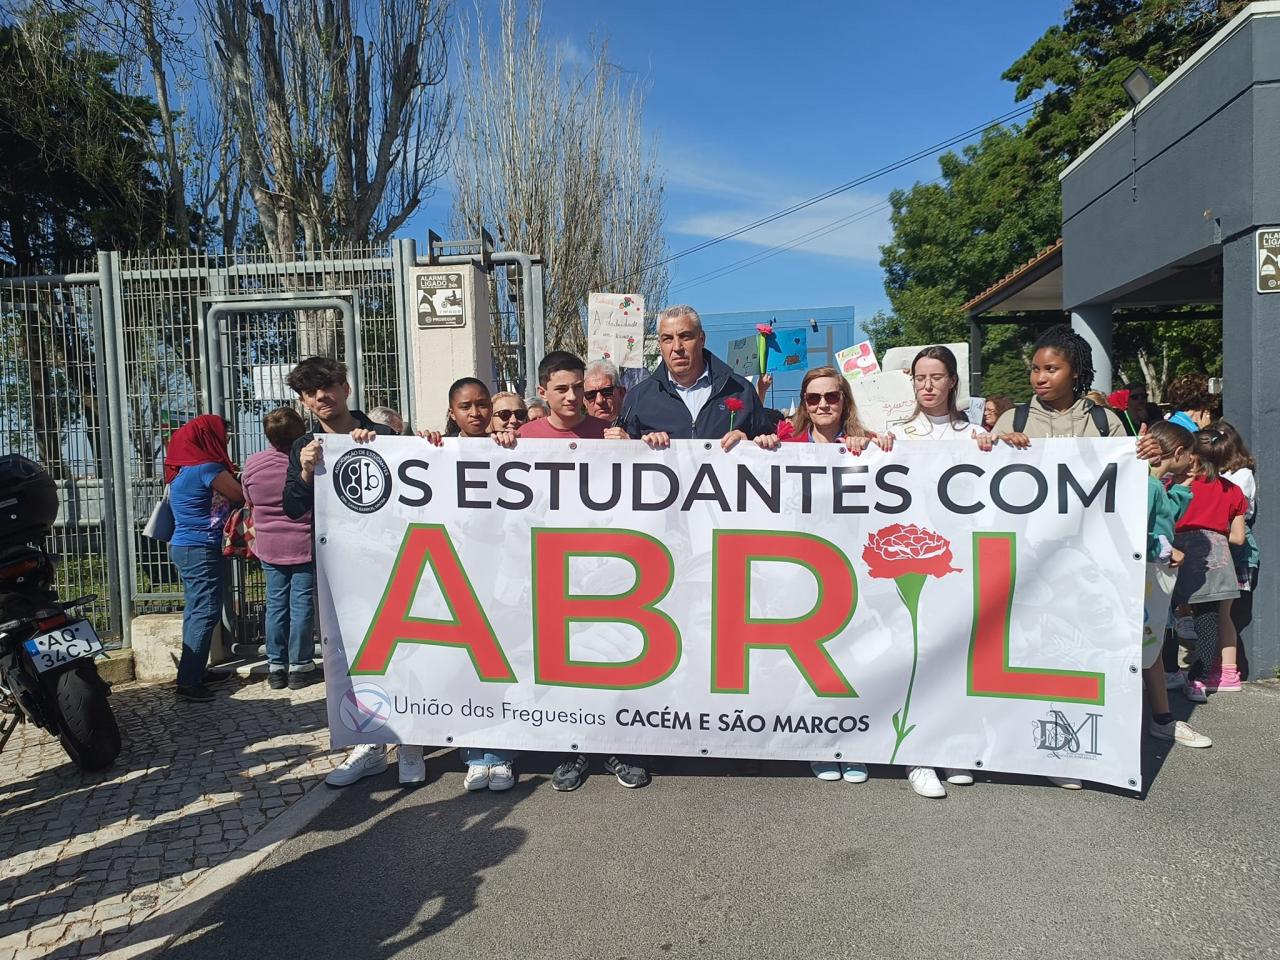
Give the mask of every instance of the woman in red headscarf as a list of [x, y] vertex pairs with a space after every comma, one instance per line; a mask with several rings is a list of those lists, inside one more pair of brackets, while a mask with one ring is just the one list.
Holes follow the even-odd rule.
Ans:
[[174, 432], [167, 445], [164, 470], [176, 527], [170, 543], [170, 556], [181, 577], [184, 590], [183, 649], [178, 668], [177, 693], [179, 699], [206, 703], [214, 698], [206, 683], [215, 678], [206, 673], [213, 632], [221, 618], [226, 563], [221, 551], [222, 528], [232, 507], [243, 501], [243, 493], [229, 455], [226, 423], [221, 417], [202, 414]]

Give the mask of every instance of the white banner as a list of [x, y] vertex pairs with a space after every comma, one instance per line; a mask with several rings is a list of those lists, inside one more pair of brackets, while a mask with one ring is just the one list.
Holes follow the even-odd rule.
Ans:
[[320, 608], [332, 743], [389, 742], [594, 753], [849, 760], [1072, 776], [1136, 789], [1139, 785], [1146, 472], [1129, 439], [1035, 441], [1030, 450], [981, 453], [969, 444], [901, 444], [890, 454], [873, 449], [857, 458], [826, 445], [787, 444], [770, 453], [746, 443], [725, 454], [713, 443], [686, 440], [658, 453], [635, 441], [523, 441], [508, 451], [487, 440], [450, 439], [440, 449], [414, 438], [379, 438], [368, 446], [326, 436], [323, 468], [315, 478]]

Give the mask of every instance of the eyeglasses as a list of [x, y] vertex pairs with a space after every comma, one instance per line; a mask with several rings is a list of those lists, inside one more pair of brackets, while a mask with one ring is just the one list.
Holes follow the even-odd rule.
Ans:
[[495, 411], [494, 415], [505, 422], [509, 420], [513, 417], [520, 422], [524, 422], [528, 420], [529, 415], [527, 410], [519, 409], [510, 409]]
[[935, 374], [931, 375], [916, 375], [913, 377], [915, 384], [923, 386], [927, 384], [931, 386], [945, 382], [950, 376], [943, 374]]
[[588, 390], [584, 391], [584, 397], [586, 401], [591, 402], [595, 401], [597, 395], [604, 399], [610, 399], [614, 396], [615, 390], [614, 385], [609, 387], [601, 388], [594, 390]]
[[825, 401], [829, 405], [837, 405], [843, 398], [841, 391], [830, 391], [832, 392], [819, 393], [813, 392], [804, 394], [804, 401], [809, 407], [814, 407]]

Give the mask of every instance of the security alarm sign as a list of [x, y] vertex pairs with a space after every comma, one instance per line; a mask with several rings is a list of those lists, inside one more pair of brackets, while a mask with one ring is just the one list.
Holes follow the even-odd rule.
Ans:
[[459, 270], [414, 270], [414, 291], [417, 326], [421, 329], [437, 327], [461, 327], [465, 325], [463, 275]]
[[1255, 236], [1257, 264], [1257, 293], [1280, 293], [1280, 227], [1257, 229]]

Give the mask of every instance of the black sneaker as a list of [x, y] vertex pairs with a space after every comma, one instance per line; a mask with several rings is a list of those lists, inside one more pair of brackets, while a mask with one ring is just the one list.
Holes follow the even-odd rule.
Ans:
[[565, 760], [554, 771], [551, 782], [553, 789], [562, 792], [568, 792], [577, 789], [584, 781], [588, 763], [587, 758], [581, 754]]
[[191, 686], [178, 686], [176, 691], [178, 699], [193, 702], [205, 703], [215, 700], [215, 694], [202, 684], [198, 684]]
[[275, 690], [284, 689], [288, 686], [288, 677], [286, 671], [282, 670], [270, 670], [268, 677], [268, 684], [270, 688]]
[[234, 672], [223, 671], [207, 670], [202, 677], [201, 683], [206, 686], [217, 684], [229, 680], [234, 676]]
[[625, 763], [617, 757], [611, 756], [605, 760], [605, 766], [608, 771], [616, 776], [619, 783], [628, 788], [638, 788], [645, 785], [650, 781], [646, 770], [638, 765]]
[[306, 671], [289, 671], [287, 679], [287, 685], [290, 690], [299, 690], [323, 680], [323, 673], [319, 670], [314, 669]]

